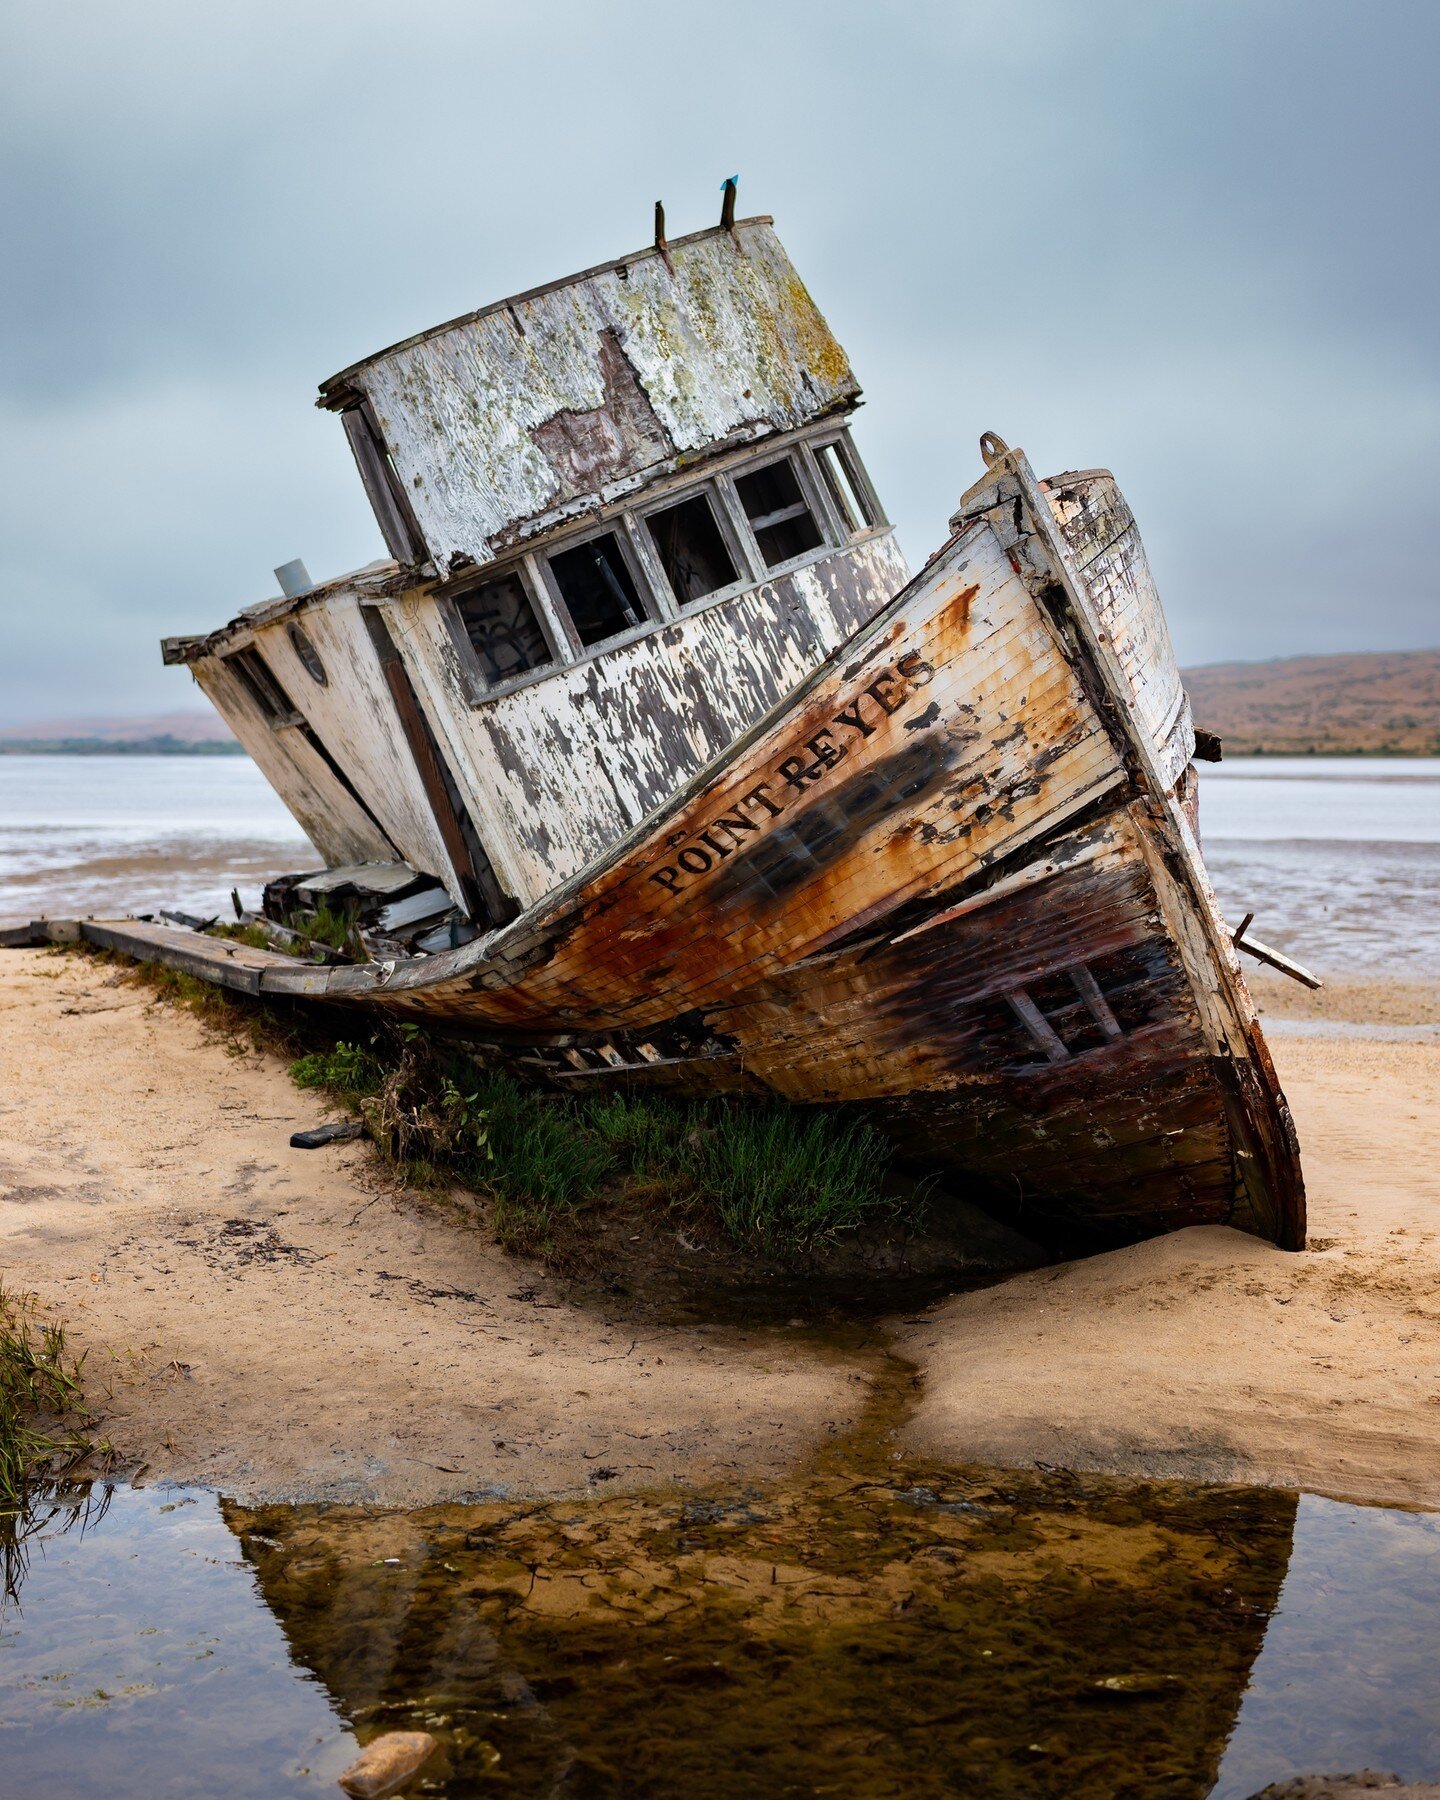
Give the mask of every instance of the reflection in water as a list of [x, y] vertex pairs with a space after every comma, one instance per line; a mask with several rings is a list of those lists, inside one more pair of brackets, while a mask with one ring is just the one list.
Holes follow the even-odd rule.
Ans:
[[73, 1531], [81, 1535], [104, 1519], [114, 1495], [111, 1486], [87, 1483], [40, 1483], [33, 1492], [25, 1491], [21, 1500], [8, 1493], [0, 1504], [0, 1601], [18, 1602], [20, 1586], [29, 1568], [32, 1546]]
[[765, 1490], [447, 1507], [406, 1514], [337, 1507], [243, 1507], [205, 1495], [122, 1491], [98, 1532], [45, 1545], [0, 1642], [5, 1767], [21, 1791], [41, 1792], [62, 1757], [73, 1797], [207, 1794], [221, 1800], [328, 1792], [355, 1743], [385, 1729], [429, 1728], [446, 1747], [417, 1790], [457, 1797], [504, 1787], [513, 1794], [734, 1796], [797, 1793], [1035, 1796], [1206, 1795], [1288, 1565], [1295, 1497], [1268, 1491], [1183, 1488], [852, 1462], [838, 1453], [802, 1479]]
[[612, 1796], [812, 1793], [1029, 1796], [1206, 1795], [1287, 1565], [1294, 1496], [1241, 1490], [1189, 1491], [906, 1468], [885, 1477], [837, 1467], [799, 1487], [687, 1500], [632, 1496], [530, 1507], [493, 1505], [380, 1516], [350, 1509], [223, 1508], [299, 1663], [315, 1672], [358, 1730], [430, 1728], [444, 1739], [449, 1760], [438, 1790], [455, 1795], [477, 1791], [493, 1768], [519, 1793]]
[[443, 1742], [412, 1794], [717, 1797], [807, 1794], [1236, 1800], [1302, 1770], [1378, 1766], [1418, 1780], [1440, 1775], [1440, 1518], [1274, 1492], [925, 1467], [886, 1456], [857, 1461], [843, 1444], [804, 1477], [763, 1489], [454, 1506], [404, 1514], [349, 1507], [243, 1507], [202, 1492], [116, 1489], [111, 1507], [80, 1532], [84, 1493], [36, 1539], [19, 1609], [0, 1616], [0, 1762], [6, 1791], [113, 1800], [260, 1800], [329, 1794], [357, 1744], [386, 1729], [428, 1729]]

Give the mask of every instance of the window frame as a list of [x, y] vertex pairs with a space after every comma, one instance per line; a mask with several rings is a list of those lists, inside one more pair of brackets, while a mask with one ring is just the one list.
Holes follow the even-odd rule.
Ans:
[[[693, 617], [710, 606], [748, 591], [764, 579], [763, 571], [757, 576], [753, 537], [738, 531], [732, 512], [720, 487], [718, 477], [713, 475], [672, 490], [632, 510], [647, 562], [653, 565], [654, 587], [671, 609], [673, 619]], [[708, 503], [725, 548], [737, 572], [736, 580], [692, 601], [682, 602], [673, 590], [648, 522], [652, 517], [680, 506], [700, 497]]]
[[[569, 534], [529, 553], [527, 560], [532, 561], [571, 653], [567, 663], [571, 666], [630, 642], [668, 621], [658, 596], [669, 593], [668, 582], [656, 581], [637, 545], [633, 514], [628, 509], [617, 516], [589, 523], [589, 528]], [[551, 564], [552, 557], [582, 548], [587, 543], [606, 535], [615, 537], [639, 601], [642, 616], [638, 623], [588, 645], [581, 639]]]
[[[459, 656], [472, 705], [492, 699], [560, 672], [573, 662], [569, 632], [553, 612], [550, 597], [539, 577], [533, 554], [528, 554], [487, 565], [472, 579], [456, 583], [440, 596], [442, 617]], [[550, 662], [497, 682], [489, 681], [458, 606], [469, 591], [507, 576], [518, 579], [533, 611], [550, 654]]]
[[[838, 431], [816, 436], [806, 441], [807, 460], [813, 462], [818, 483], [823, 491], [828, 510], [832, 513], [842, 546], [848, 546], [871, 534], [889, 529], [890, 525], [848, 429], [843, 428]], [[849, 528], [835, 503], [821, 458], [822, 452], [833, 447], [852, 489], [868, 519], [853, 530]]]
[[[431, 588], [457, 654], [469, 704], [475, 708], [557, 675], [767, 585], [791, 573], [892, 529], [845, 426], [829, 420], [760, 455], [758, 441], [732, 453], [720, 467], [711, 465], [657, 491], [617, 496], [598, 517], [592, 512], [572, 528], [497, 557], [479, 570], [468, 570]], [[488, 683], [455, 602], [471, 586], [512, 574], [521, 580], [551, 652], [552, 662], [497, 683]], [[606, 533], [615, 536], [641, 602], [642, 622], [588, 646], [581, 642], [548, 560]], [[723, 541], [739, 572], [736, 582], [683, 606], [674, 595], [647, 522], [650, 517], [701, 495], [708, 499]], [[821, 538], [814, 548], [771, 568], [767, 566], [733, 480], [788, 458]], [[839, 516], [814, 450], [834, 443], [856, 493], [874, 517], [874, 523], [852, 532]]]
[[[763, 585], [849, 543], [849, 536], [838, 532], [836, 524], [832, 523], [828, 492], [822, 493], [823, 478], [808, 456], [796, 454], [808, 445], [792, 442], [773, 455], [747, 461], [716, 476], [717, 485], [723, 485], [735, 517], [742, 523], [755, 566], [759, 571], [758, 582]], [[820, 544], [772, 566], [767, 563], [735, 483], [737, 478], [755, 475], [786, 460], [790, 463], [802, 496], [820, 535]]]

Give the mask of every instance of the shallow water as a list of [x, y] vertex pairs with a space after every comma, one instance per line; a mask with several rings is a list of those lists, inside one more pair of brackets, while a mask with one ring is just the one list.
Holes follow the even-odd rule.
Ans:
[[206, 913], [230, 910], [229, 891], [236, 885], [253, 905], [265, 880], [280, 872], [315, 866], [316, 854], [252, 762], [245, 757], [0, 755], [0, 920], [149, 911], [161, 906]]
[[[1254, 758], [1201, 766], [1201, 819], [1206, 857], [1228, 916], [1255, 910], [1254, 934], [1328, 973], [1434, 979], [1440, 972], [1440, 759]], [[249, 759], [240, 758], [0, 756], [0, 920], [174, 907], [205, 913], [227, 910], [232, 885], [252, 904], [269, 876], [314, 864], [315, 855]]]
[[1266, 1490], [1185, 1488], [929, 1467], [861, 1456], [841, 1444], [798, 1481], [700, 1494], [612, 1495], [534, 1505], [495, 1499], [407, 1514], [341, 1507], [240, 1506], [201, 1491], [116, 1489], [99, 1521], [42, 1536], [0, 1631], [0, 1759], [6, 1794], [244, 1800], [326, 1794], [360, 1743], [384, 1729], [428, 1729], [443, 1746], [410, 1793], [618, 1796], [838, 1795], [1239, 1798], [1300, 1770], [1383, 1767], [1416, 1779], [1440, 1777], [1440, 1519]]
[[1423, 980], [1440, 978], [1440, 759], [1336, 759], [1306, 758], [1244, 758], [1200, 768], [1200, 818], [1205, 859], [1226, 914], [1236, 923], [1248, 911], [1255, 911], [1254, 935], [1323, 972]]

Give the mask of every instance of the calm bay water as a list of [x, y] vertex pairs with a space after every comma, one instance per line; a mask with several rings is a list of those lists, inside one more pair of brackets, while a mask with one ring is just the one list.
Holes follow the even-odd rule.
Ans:
[[1440, 759], [1330, 759], [1305, 757], [1242, 759], [1201, 768], [1200, 815], [1205, 858], [1227, 917], [1236, 922], [1253, 909], [1255, 935], [1329, 975], [1380, 975], [1417, 980], [1440, 978]]
[[[1440, 760], [1256, 758], [1201, 768], [1201, 821], [1206, 858], [1226, 912], [1234, 921], [1253, 909], [1256, 935], [1326, 973], [1440, 978]], [[151, 910], [162, 905], [202, 912], [225, 910], [233, 885], [253, 904], [267, 877], [315, 865], [315, 854], [249, 759], [240, 758], [0, 756], [0, 919]]]
[[496, 1792], [618, 1800], [842, 1793], [853, 1797], [983, 1795], [998, 1800], [1114, 1800], [1114, 1796], [1238, 1800], [1303, 1771], [1379, 1768], [1419, 1781], [1440, 1778], [1440, 1517], [1292, 1494], [852, 1463], [844, 1454], [792, 1484], [709, 1495], [619, 1495], [535, 1503], [456, 1505], [408, 1515], [345, 1507], [243, 1506], [201, 1490], [93, 1490], [89, 1527], [63, 1512], [30, 1541], [13, 1602], [0, 1607], [0, 1791], [88, 1800], [274, 1800], [336, 1794], [335, 1776], [377, 1730], [429, 1729], [443, 1746], [414, 1791], [455, 1800]]
[[237, 886], [252, 905], [270, 876], [318, 865], [316, 854], [250, 759], [240, 756], [0, 756], [0, 922], [46, 917], [147, 912], [163, 906], [204, 913], [229, 911], [230, 888]]

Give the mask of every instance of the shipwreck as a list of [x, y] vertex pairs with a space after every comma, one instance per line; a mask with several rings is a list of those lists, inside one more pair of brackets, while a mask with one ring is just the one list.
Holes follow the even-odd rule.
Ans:
[[[667, 242], [661, 214], [648, 249], [480, 309], [353, 364], [321, 385], [319, 404], [340, 417], [390, 558], [313, 585], [299, 563], [278, 571], [284, 591], [205, 635], [166, 639], [165, 660], [189, 669], [315, 846], [324, 867], [277, 877], [264, 894], [272, 950], [229, 942], [166, 919], [36, 924], [31, 937], [79, 936], [246, 991], [368, 1007], [461, 1033], [527, 1077], [556, 1084], [647, 1085], [862, 1109], [918, 1165], [952, 1171], [996, 1213], [1110, 1243], [1198, 1223], [1227, 1222], [1291, 1248], [1304, 1244], [1304, 1198], [1296, 1135], [1199, 850], [1194, 726], [1142, 545], [1116, 481], [1103, 469], [1036, 479], [1023, 454], [986, 435], [979, 477], [958, 502], [945, 542], [912, 577], [847, 429], [861, 388], [766, 217], [735, 220], [730, 184], [719, 226]], [[348, 954], [289, 955], [322, 904], [355, 921]]]

